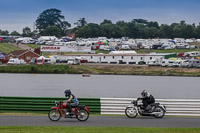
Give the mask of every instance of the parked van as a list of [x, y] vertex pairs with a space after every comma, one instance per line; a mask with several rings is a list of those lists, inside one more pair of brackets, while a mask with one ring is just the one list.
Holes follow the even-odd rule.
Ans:
[[180, 63], [180, 67], [188, 67], [189, 63], [189, 60], [182, 60], [181, 65]]
[[50, 64], [55, 64], [56, 62], [56, 58], [53, 56], [48, 57], [50, 58], [43, 57], [45, 56], [40, 56], [40, 57], [36, 59], [36, 63], [37, 65]]
[[190, 61], [189, 59], [188, 67], [193, 67], [200, 68], [200, 60], [196, 59], [191, 59]]
[[75, 59], [71, 58], [73, 59], [68, 59], [67, 62], [67, 64], [74, 65], [80, 65], [80, 59], [78, 58], [73, 58]]
[[147, 63], [148, 65], [149, 66], [161, 66], [161, 64], [159, 60], [154, 59]]
[[26, 64], [26, 63], [23, 59], [13, 58], [11, 60], [10, 58], [7, 64], [10, 65], [15, 65]]
[[163, 67], [172, 67], [173, 66], [175, 61], [174, 60], [164, 59], [166, 60], [162, 60], [161, 65]]

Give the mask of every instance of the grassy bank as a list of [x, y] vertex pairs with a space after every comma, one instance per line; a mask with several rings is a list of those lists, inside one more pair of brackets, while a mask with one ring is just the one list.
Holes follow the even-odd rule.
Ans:
[[0, 126], [0, 132], [3, 133], [9, 133], [7, 132], [14, 133], [36, 133], [34, 132], [41, 133], [58, 133], [56, 132], [63, 133], [67, 132], [74, 133], [123, 133], [121, 132], [128, 133], [200, 133], [200, 128], [140, 128], [122, 127], [51, 127], [44, 127], [24, 126]]
[[200, 69], [192, 68], [173, 68], [153, 67], [143, 66], [123, 65], [112, 65], [106, 64], [108, 65], [102, 65], [88, 64], [86, 65], [46, 65], [40, 66], [34, 65], [14, 66], [1, 66], [0, 69], [0, 73], [42, 73], [61, 74], [98, 74], [117, 75], [139, 75], [166, 76], [200, 76]]
[[15, 50], [19, 50], [21, 49], [11, 44], [7, 43], [0, 43], [0, 52], [8, 54], [9, 53]]
[[67, 65], [45, 65], [41, 66], [31, 65], [16, 65], [14, 66], [1, 66], [0, 69], [0, 73], [49, 73], [62, 74], [66, 73], [69, 74], [79, 74], [79, 71], [76, 70]]

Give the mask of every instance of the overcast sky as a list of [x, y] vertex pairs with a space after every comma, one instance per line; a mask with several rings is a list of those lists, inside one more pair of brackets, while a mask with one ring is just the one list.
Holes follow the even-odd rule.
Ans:
[[123, 20], [129, 23], [133, 19], [137, 19], [141, 18], [150, 21], [156, 21], [160, 24], [170, 24], [174, 22], [179, 22], [184, 19], [188, 24], [194, 23], [199, 24], [200, 20], [200, 0], [0, 0], [0, 30], [7, 30], [11, 32], [15, 30], [21, 33], [23, 28], [29, 26], [32, 30], [34, 27], [34, 23], [37, 18], [42, 11], [52, 8], [56, 8], [62, 11], [62, 15], [65, 15], [65, 20], [73, 25], [80, 18], [84, 17], [88, 23], [101, 23], [104, 19], [108, 19], [115, 23], [116, 21]]

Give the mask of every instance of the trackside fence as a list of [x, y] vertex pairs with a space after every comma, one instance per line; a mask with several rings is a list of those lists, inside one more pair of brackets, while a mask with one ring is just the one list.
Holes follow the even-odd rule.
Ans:
[[[55, 101], [61, 101], [66, 100], [66, 98], [50, 97], [14, 97], [4, 96], [0, 96], [0, 112], [41, 112], [46, 113], [51, 109], [49, 108], [55, 106]], [[98, 98], [78, 98], [80, 104], [82, 105], [86, 105], [89, 109], [91, 113], [101, 114], [100, 113], [100, 99]]]
[[[0, 96], [0, 112], [39, 112], [46, 113], [51, 109], [49, 108], [55, 106], [55, 101], [61, 101], [65, 100], [65, 98], [51, 97], [16, 97], [4, 96]], [[132, 100], [136, 100], [136, 98], [78, 98], [81, 105], [85, 105], [89, 108], [91, 113], [102, 114], [125, 114], [125, 110], [126, 106], [130, 104]], [[166, 106], [167, 110], [166, 115], [189, 116], [200, 116], [200, 100], [196, 99], [156, 99], [156, 102], [158, 102]]]
[[[185, 116], [200, 116], [200, 100], [196, 99], [156, 99], [156, 102], [158, 102], [161, 104], [166, 106], [167, 110], [166, 115], [170, 115]], [[130, 104], [131, 102], [131, 100], [136, 100], [136, 98], [102, 98], [100, 99], [101, 107], [101, 114], [125, 114], [125, 110], [126, 106]]]

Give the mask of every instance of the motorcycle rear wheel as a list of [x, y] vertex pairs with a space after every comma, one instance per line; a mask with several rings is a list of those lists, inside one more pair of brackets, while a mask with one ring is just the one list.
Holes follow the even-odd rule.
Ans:
[[125, 112], [126, 116], [130, 118], [134, 118], [138, 115], [137, 110], [133, 107], [127, 107], [125, 110]]
[[57, 109], [53, 109], [49, 111], [48, 116], [51, 121], [58, 121], [61, 117], [61, 115], [60, 111], [56, 110]]
[[156, 118], [160, 118], [164, 117], [165, 113], [165, 110], [161, 107], [157, 106], [159, 107], [156, 107], [154, 112], [157, 113], [153, 116]]
[[76, 118], [80, 121], [86, 121], [89, 117], [89, 113], [84, 109], [80, 109], [77, 113]]

